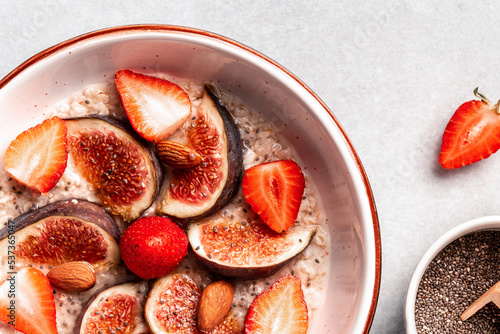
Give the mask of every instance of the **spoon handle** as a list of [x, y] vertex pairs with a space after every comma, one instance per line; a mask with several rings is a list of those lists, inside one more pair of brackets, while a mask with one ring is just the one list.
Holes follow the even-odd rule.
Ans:
[[461, 314], [460, 319], [464, 321], [474, 314], [488, 303], [491, 302], [495, 303], [500, 308], [500, 282], [498, 282], [488, 290], [475, 301]]

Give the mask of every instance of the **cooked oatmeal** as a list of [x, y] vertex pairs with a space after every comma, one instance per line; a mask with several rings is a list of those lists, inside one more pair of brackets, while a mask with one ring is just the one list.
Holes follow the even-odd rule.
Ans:
[[[248, 308], [255, 296], [266, 289], [280, 277], [287, 273], [297, 276], [302, 282], [310, 318], [314, 321], [315, 312], [320, 308], [324, 300], [329, 268], [329, 248], [330, 238], [321, 201], [307, 171], [303, 168], [306, 180], [306, 186], [297, 221], [293, 228], [316, 228], [316, 233], [308, 248], [275, 274], [264, 279], [242, 282], [234, 282], [235, 294], [232, 309], [234, 313], [242, 323]], [[292, 159], [304, 166], [294, 149], [274, 130], [273, 125], [258, 114], [246, 107], [242, 101], [224, 92], [218, 92], [221, 102], [235, 118], [235, 122], [239, 129], [243, 146], [243, 159], [244, 169], [261, 163], [285, 159]], [[0, 168], [0, 224], [6, 226], [9, 221], [21, 214], [61, 199], [78, 198], [100, 203], [93, 186], [80, 176], [70, 155], [67, 169], [55, 187], [46, 195], [34, 198], [30, 190], [20, 186], [5, 172], [3, 164]], [[122, 119], [126, 118], [118, 93], [112, 83], [88, 87], [56, 105], [51, 116], [56, 115], [62, 118], [77, 117], [92, 114], [107, 115]], [[88, 291], [80, 293], [70, 293], [54, 290], [59, 334], [73, 333], [76, 319], [89, 299], [96, 291], [132, 279], [122, 264], [98, 272], [96, 286]], [[252, 212], [250, 206], [246, 203], [240, 190], [229, 204], [217, 214], [210, 218], [214, 221], [223, 220], [235, 223], [249, 219]], [[175, 271], [188, 274], [201, 288], [211, 282], [211, 274], [198, 264], [194, 257], [190, 253]], [[204, 89], [201, 83], [162, 76], [180, 85], [189, 95], [195, 109], [199, 104]], [[5, 325], [0, 324], [0, 333], [16, 332]], [[1, 264], [3, 270], [7, 267], [6, 255], [2, 253]], [[51, 269], [48, 265], [35, 266], [46, 273]], [[116, 217], [122, 232], [126, 224]], [[154, 205], [148, 212], [155, 213]], [[17, 266], [24, 265], [19, 260]]]

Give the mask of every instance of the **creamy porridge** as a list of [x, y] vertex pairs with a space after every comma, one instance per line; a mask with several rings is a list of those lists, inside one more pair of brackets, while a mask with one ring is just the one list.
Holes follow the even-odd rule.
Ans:
[[[309, 246], [282, 269], [276, 273], [264, 279], [233, 282], [235, 293], [232, 308], [233, 315], [242, 323], [248, 308], [255, 296], [267, 288], [284, 274], [292, 274], [301, 279], [311, 322], [324, 301], [329, 267], [329, 246], [330, 240], [322, 203], [308, 174], [307, 169], [303, 168], [306, 180], [306, 186], [296, 224], [291, 228], [316, 228], [316, 233]], [[292, 159], [302, 166], [306, 166], [291, 146], [277, 134], [272, 125], [255, 112], [245, 107], [243, 102], [227, 93], [216, 90], [222, 103], [234, 117], [240, 133], [243, 146], [243, 161], [244, 169], [265, 162], [288, 159]], [[94, 188], [80, 175], [70, 154], [67, 168], [56, 186], [46, 195], [34, 198], [30, 190], [26, 189], [10, 178], [2, 165], [0, 173], [0, 223], [5, 227], [10, 221], [21, 214], [59, 200], [75, 198], [84, 199], [101, 204]], [[77, 117], [96, 114], [110, 116], [120, 119], [127, 118], [114, 84], [101, 84], [88, 87], [56, 105], [53, 110], [53, 114], [63, 118]], [[98, 291], [135, 278], [125, 269], [124, 264], [121, 264], [97, 271], [97, 283], [90, 291], [75, 293], [54, 290], [59, 333], [73, 333], [76, 320], [89, 299]], [[209, 219], [215, 221], [239, 222], [248, 220], [253, 214], [240, 189], [229, 204]], [[189, 276], [202, 288], [211, 282], [212, 276], [197, 261], [192, 254], [188, 255], [175, 271]], [[187, 81], [178, 78], [164, 77], [183, 88], [188, 93], [194, 109], [198, 106], [203, 92], [203, 83]], [[6, 252], [2, 250], [2, 272], [7, 272]], [[16, 331], [0, 323], [0, 333], [7, 333]], [[46, 274], [51, 268], [46, 265], [34, 265]], [[117, 217], [119, 228], [123, 231], [127, 224]], [[154, 215], [156, 203], [145, 213]], [[16, 264], [20, 266], [27, 265], [19, 259]]]

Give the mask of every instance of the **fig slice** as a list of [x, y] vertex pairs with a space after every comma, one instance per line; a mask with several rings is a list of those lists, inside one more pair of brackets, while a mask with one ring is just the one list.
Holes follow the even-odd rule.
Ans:
[[14, 232], [16, 245], [15, 250], [16, 262], [26, 262], [33, 264], [55, 266], [72, 261], [85, 261], [89, 263], [97, 270], [119, 263], [121, 260], [117, 241], [119, 237], [119, 231], [114, 219], [106, 213], [102, 207], [94, 203], [78, 199], [72, 199], [55, 202], [31, 212], [26, 213], [9, 222], [7, 226], [0, 231], [0, 249], [7, 249]]
[[116, 119], [99, 117], [84, 117], [65, 120], [68, 127], [68, 145], [71, 156], [83, 177], [95, 188], [96, 192], [104, 207], [108, 208], [113, 215], [119, 215], [127, 222], [137, 219], [144, 211], [150, 207], [159, 192], [162, 175], [161, 167], [152, 148], [129, 127]]
[[[184, 334], [182, 333], [203, 334], [197, 327], [197, 310], [201, 295], [201, 289], [189, 275], [178, 273], [172, 273], [168, 275], [156, 280], [149, 292], [144, 309], [145, 317], [147, 323], [150, 329], [153, 334], [165, 333]], [[215, 328], [208, 332], [210, 334], [238, 334], [242, 333], [243, 327], [241, 322], [230, 311], [224, 318]]]
[[219, 221], [215, 222], [208, 219], [197, 223], [190, 224], [187, 233], [190, 246], [197, 259], [210, 270], [220, 275], [232, 278], [236, 280], [246, 280], [263, 278], [275, 273], [300, 253], [305, 250], [315, 235], [316, 229], [303, 226], [295, 226], [283, 233], [278, 233], [272, 230], [259, 218], [253, 218], [242, 221]]
[[146, 296], [149, 286], [147, 281], [132, 282], [116, 285], [96, 293], [89, 301], [77, 320], [75, 328], [75, 334], [100, 333], [114, 333], [143, 334], [150, 333], [144, 321], [143, 311]]
[[182, 221], [188, 222], [210, 216], [226, 205], [233, 197], [239, 189], [243, 172], [242, 147], [239, 131], [231, 114], [219, 103], [218, 98], [206, 87], [198, 108], [194, 107], [191, 119], [169, 139], [180, 143], [196, 151], [202, 158], [202, 164], [189, 169], [170, 169], [166, 172], [165, 183], [165, 189], [159, 207], [159, 212]]

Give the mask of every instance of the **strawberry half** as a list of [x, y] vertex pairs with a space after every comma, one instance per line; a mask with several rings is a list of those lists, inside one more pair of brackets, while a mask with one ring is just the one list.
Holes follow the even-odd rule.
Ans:
[[174, 223], [169, 219], [165, 217], [144, 217], [137, 220], [128, 227], [122, 235], [119, 244], [121, 255], [124, 262], [128, 269], [138, 276], [144, 279], [150, 279], [165, 276], [177, 267], [187, 254], [188, 241], [185, 233]]
[[308, 312], [300, 280], [296, 276], [284, 275], [268, 289], [261, 293], [255, 298], [250, 306], [245, 318], [245, 334], [306, 334], [308, 329]]
[[250, 204], [252, 208], [270, 228], [279, 233], [287, 230], [294, 224], [298, 214], [305, 186], [305, 180], [302, 172], [299, 166], [293, 160], [281, 160], [254, 166], [246, 170], [242, 183], [242, 188], [245, 199]]
[[14, 274], [5, 279], [0, 287], [0, 320], [8, 324], [21, 332], [28, 334], [57, 334], [56, 315], [56, 311], [53, 292], [49, 282], [45, 275], [39, 270], [29, 267], [24, 267]]
[[115, 77], [115, 82], [127, 115], [133, 128], [146, 140], [158, 142], [172, 135], [188, 118], [191, 112], [191, 103], [189, 97], [184, 90], [177, 85], [167, 80], [162, 79], [133, 72], [129, 70], [120, 70]]
[[36, 194], [40, 193], [44, 194], [54, 187], [63, 174], [67, 166], [68, 152], [67, 127], [64, 121], [58, 117], [55, 116], [21, 133], [11, 143], [7, 149], [4, 159], [4, 165], [7, 172], [19, 183], [30, 189]]
[[440, 164], [445, 168], [450, 169], [462, 167], [486, 158], [500, 149], [500, 121], [499, 104], [494, 104], [478, 92], [477, 87], [473, 93], [482, 100], [474, 100], [463, 103], [455, 112], [448, 123], [442, 138], [442, 144], [439, 159]]

